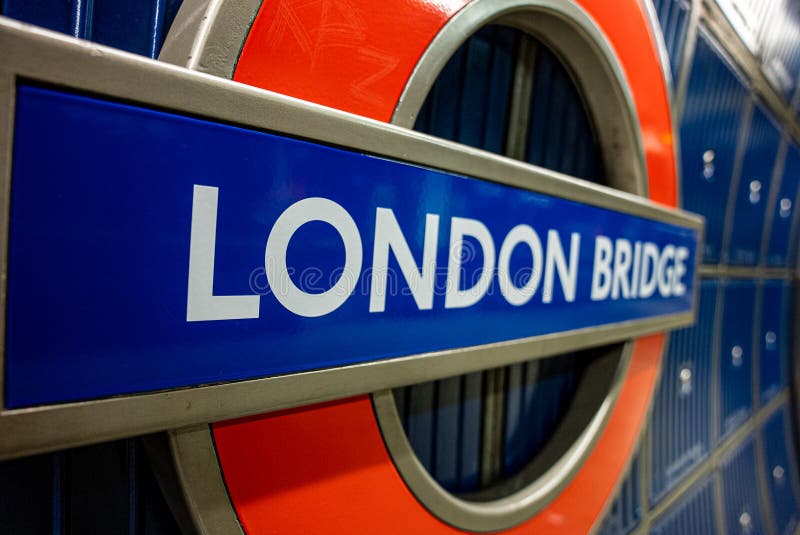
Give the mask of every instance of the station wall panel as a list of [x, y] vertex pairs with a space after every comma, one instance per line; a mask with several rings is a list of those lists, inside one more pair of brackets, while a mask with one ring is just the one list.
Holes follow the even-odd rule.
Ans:
[[761, 283], [761, 321], [758, 344], [760, 348], [759, 361], [760, 400], [762, 404], [766, 403], [788, 385], [788, 372], [790, 337], [789, 322], [791, 291], [791, 285], [788, 281], [776, 280], [768, 280]]
[[733, 216], [731, 223], [729, 249], [722, 255], [731, 265], [756, 265], [759, 260], [766, 208], [769, 197], [775, 163], [781, 139], [781, 132], [771, 116], [760, 104], [755, 104], [749, 125], [737, 190], [733, 199]]
[[761, 505], [756, 469], [755, 447], [752, 439], [748, 438], [740, 447], [733, 451], [722, 461], [720, 469], [722, 481], [725, 526], [722, 532], [729, 533], [741, 533], [749, 535], [759, 535], [767, 533], [766, 525]]
[[719, 358], [720, 362], [719, 390], [720, 394], [719, 404], [720, 410], [720, 437], [725, 437], [743, 424], [750, 415], [753, 407], [752, 390], [754, 313], [756, 293], [756, 282], [747, 280], [728, 280], [724, 282], [724, 295], [722, 309], [722, 325]]
[[716, 520], [714, 498], [713, 479], [709, 477], [698, 483], [684, 496], [655, 522], [650, 532], [653, 535], [706, 535], [721, 532]]
[[771, 416], [763, 426], [762, 433], [765, 456], [765, 478], [767, 483], [773, 519], [775, 524], [775, 533], [779, 535], [787, 535], [795, 532], [800, 521], [799, 505], [797, 492], [798, 487], [795, 451], [795, 446], [789, 426], [789, 415], [787, 407], [783, 407]]
[[704, 31], [698, 37], [691, 70], [680, 128], [682, 172], [681, 199], [683, 208], [703, 215], [706, 219], [704, 251], [704, 263], [720, 263], [728, 194], [734, 169], [736, 155], [738, 134], [748, 97], [747, 89], [728, 61]]
[[[683, 476], [706, 457], [711, 448], [710, 444], [712, 356], [718, 280], [702, 280], [700, 288], [697, 321], [694, 326], [671, 332], [660, 381], [655, 394], [651, 424], [652, 439], [650, 500], [653, 504], [678, 483]], [[679, 427], [675, 422], [683, 422]]]
[[797, 249], [789, 245], [796, 243], [797, 236], [792, 234], [792, 227], [800, 183], [800, 147], [792, 142], [788, 146], [782, 170], [776, 204], [771, 215], [771, 226], [767, 245], [765, 262], [768, 267], [789, 267], [790, 249]]

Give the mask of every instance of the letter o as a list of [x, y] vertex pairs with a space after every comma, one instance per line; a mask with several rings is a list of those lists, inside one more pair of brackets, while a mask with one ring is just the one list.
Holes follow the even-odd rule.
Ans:
[[[501, 292], [509, 303], [516, 306], [524, 305], [532, 298], [536, 291], [542, 276], [543, 252], [541, 241], [534, 229], [527, 225], [521, 224], [514, 227], [507, 235], [501, 247], [498, 259], [498, 279]], [[515, 247], [521, 243], [527, 244], [531, 249], [533, 260], [531, 277], [525, 285], [521, 287], [515, 286], [509, 272], [511, 255]]]
[[[335, 310], [343, 304], [354, 291], [361, 271], [363, 255], [361, 238], [354, 220], [342, 206], [328, 199], [316, 197], [301, 200], [288, 207], [277, 219], [268, 237], [265, 253], [265, 263], [267, 279], [275, 297], [287, 310], [304, 317], [317, 317], [325, 315]], [[336, 283], [324, 293], [314, 294], [305, 292], [296, 286], [290, 278], [286, 262], [287, 248], [294, 233], [304, 224], [313, 221], [320, 221], [330, 224], [338, 233], [343, 240], [345, 251], [345, 263], [342, 274]]]

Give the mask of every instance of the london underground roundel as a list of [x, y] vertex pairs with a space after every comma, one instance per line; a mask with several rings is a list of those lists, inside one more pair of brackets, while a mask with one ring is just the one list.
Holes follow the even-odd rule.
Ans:
[[[584, 109], [598, 160], [596, 171], [605, 185], [669, 206], [676, 204], [676, 169], [667, 88], [655, 42], [642, 5], [636, 0], [611, 4], [599, 0], [429, 1], [409, 0], [384, 4], [354, 1], [225, 3], [186, 2], [159, 58], [307, 101], [410, 128], [420, 124], [433, 106], [447, 107], [447, 96], [432, 104], [434, 84], [449, 72], [455, 54], [468, 54], [449, 83], [461, 88], [462, 100], [471, 63], [485, 62], [482, 102], [452, 104], [449, 121], [482, 121], [483, 139], [470, 142], [468, 128], [461, 124], [462, 134], [447, 133], [447, 125], [429, 126], [426, 132], [530, 162], [531, 110], [537, 103], [531, 89], [538, 47], [563, 68]], [[570, 359], [586, 359], [569, 402], [575, 409], [558, 414], [560, 421], [531, 461], [498, 482], [479, 483], [491, 461], [489, 430], [475, 437], [474, 466], [452, 465], [460, 478], [452, 488], [420, 447], [442, 462], [445, 448], [459, 449], [457, 462], [467, 455], [459, 444], [469, 423], [463, 404], [468, 397], [464, 375], [455, 404], [461, 403], [461, 415], [452, 428], [453, 440], [437, 448], [417, 445], [407, 422], [410, 401], [398, 398], [415, 390], [390, 391], [213, 424], [210, 432], [173, 433], [178, 465], [192, 471], [201, 451], [214, 449], [235, 516], [199, 512], [200, 521], [223, 523], [235, 517], [247, 533], [319, 532], [442, 533], [458, 531], [483, 531], [587, 533], [601, 515], [635, 448], [659, 370], [665, 335], [656, 334], [573, 354]], [[470, 362], [460, 371], [478, 373], [482, 404], [475, 417], [486, 425], [488, 376], [480, 370], [533, 357], [522, 355], [506, 361]], [[486, 28], [508, 28], [513, 36], [488, 51], [485, 41], [466, 41]], [[609, 258], [638, 263], [643, 243], [630, 242], [627, 254], [618, 241], [610, 244]], [[644, 279], [623, 284], [611, 265], [608, 291], [638, 291]], [[539, 246], [546, 279], [550, 245], [535, 237], [534, 267]], [[415, 338], [415, 323], [410, 322], [406, 330], [386, 336]], [[494, 149], [486, 134], [499, 121]], [[584, 347], [608, 344], [600, 335]], [[562, 352], [556, 343], [540, 359]], [[190, 486], [187, 492], [203, 497], [207, 492]], [[504, 375], [500, 387], [508, 389], [513, 380]], [[417, 383], [438, 377], [419, 373]], [[442, 424], [446, 422], [439, 412], [429, 417]], [[464, 487], [469, 469], [473, 476], [471, 487]], [[455, 323], [448, 327], [458, 332], [465, 328]], [[365, 257], [376, 253], [365, 246]], [[557, 123], [544, 126], [558, 132]], [[485, 101], [496, 108], [487, 113]]]

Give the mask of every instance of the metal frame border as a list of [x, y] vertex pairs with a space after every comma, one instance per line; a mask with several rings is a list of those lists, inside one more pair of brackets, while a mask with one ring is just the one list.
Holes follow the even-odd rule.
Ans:
[[[0, 17], [0, 79], [15, 81], [20, 78], [200, 117], [212, 117], [216, 121], [303, 138], [483, 179], [698, 230], [703, 220], [690, 214], [652, 204], [635, 196], [574, 179], [547, 170], [310, 103], [85, 42]], [[0, 458], [7, 458], [172, 428], [314, 403], [545, 356], [560, 352], [618, 341], [691, 323], [694, 311], [493, 344], [415, 355], [339, 368], [207, 386], [5, 411], [0, 414]], [[9, 142], [0, 156], [0, 169], [4, 170], [0, 191], [9, 191]], [[6, 97], [3, 108], [8, 122], [14, 119]], [[5, 254], [8, 234], [3, 234], [0, 250]], [[8, 206], [1, 222], [7, 229]], [[8, 123], [3, 135], [12, 134]], [[434, 355], [448, 358], [429, 359]]]
[[159, 61], [173, 64], [224, 78], [232, 78], [239, 57], [253, 22], [264, 0], [184, 0], [169, 31], [158, 57]]

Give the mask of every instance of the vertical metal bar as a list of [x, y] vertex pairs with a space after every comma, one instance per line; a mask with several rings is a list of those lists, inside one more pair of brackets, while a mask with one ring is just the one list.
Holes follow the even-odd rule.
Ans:
[[[498, 368], [484, 372], [484, 396], [480, 475], [481, 486], [486, 486], [499, 478], [502, 472], [503, 463], [506, 368]], [[533, 39], [526, 35], [522, 35], [519, 42], [514, 71], [510, 102], [508, 128], [506, 135], [505, 155], [523, 161], [525, 156], [536, 53], [537, 46]]]
[[91, 40], [92, 36], [92, 30], [93, 10], [94, 0], [72, 0], [72, 16], [71, 25], [72, 23], [71, 33], [74, 37], [84, 39]]
[[52, 498], [51, 507], [52, 529], [53, 535], [61, 535], [64, 529], [65, 489], [65, 452], [57, 452], [52, 455]]
[[503, 426], [505, 378], [506, 372], [505, 368], [497, 368], [484, 372], [484, 396], [482, 442], [481, 454], [480, 479], [482, 486], [487, 486], [498, 479], [502, 471]]
[[129, 535], [136, 535], [137, 531], [139, 502], [138, 491], [138, 455], [136, 439], [127, 439], [126, 443], [128, 486], [128, 510], [129, 518], [128, 529]]
[[531, 97], [533, 89], [534, 72], [536, 59], [537, 45], [531, 37], [523, 34], [520, 38], [518, 46], [518, 52], [513, 76], [513, 80], [509, 111], [508, 129], [506, 135], [505, 155], [518, 160], [525, 160], [530, 113]]
[[164, 35], [164, 22], [166, 6], [166, 0], [152, 0], [153, 12], [150, 27], [148, 56], [151, 58], [157, 58]]
[[[12, 162], [12, 145], [14, 126], [14, 115], [16, 91], [16, 83], [14, 77], [9, 75], [1, 75], [0, 80], [0, 236], [7, 236], [9, 227], [10, 201], [10, 190]], [[5, 365], [4, 360], [6, 335], [5, 331], [6, 321], [5, 314], [7, 298], [8, 240], [4, 238], [3, 244], [0, 248], [0, 408], [5, 400], [4, 389], [4, 375]]]
[[702, 11], [702, 0], [691, 0], [689, 19], [682, 56], [680, 70], [678, 74], [678, 80], [675, 81], [674, 116], [675, 122], [679, 125], [683, 112], [690, 73], [692, 65], [700, 20]]

